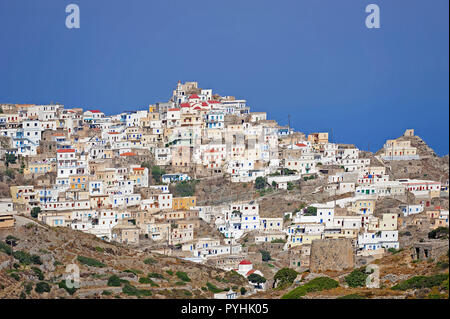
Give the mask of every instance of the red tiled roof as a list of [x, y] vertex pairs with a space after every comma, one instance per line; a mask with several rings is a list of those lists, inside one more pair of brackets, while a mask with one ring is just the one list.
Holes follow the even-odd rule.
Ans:
[[72, 153], [76, 151], [73, 149], [60, 149], [56, 151], [58, 152], [56, 153]]
[[211, 100], [209, 101], [210, 105], [212, 103], [221, 103], [221, 102], [213, 100]]
[[89, 112], [94, 113], [101, 113], [101, 111], [97, 110], [88, 110]]
[[108, 132], [108, 134], [120, 134], [117, 132]]
[[202, 106], [208, 106], [208, 103], [206, 102], [202, 102]]
[[305, 147], [308, 146], [302, 143], [297, 143], [296, 146], [301, 147]]
[[253, 269], [251, 270], [246, 273], [246, 277], [247, 277], [256, 271], [257, 270]]
[[199, 96], [196, 94], [191, 94], [193, 95], [189, 96], [189, 99], [199, 99]]
[[133, 152], [127, 152], [120, 154], [120, 156], [137, 156], [137, 154]]
[[201, 107], [198, 106], [193, 109], [195, 110], [201, 110]]
[[240, 263], [240, 265], [248, 265], [253, 264], [249, 261], [244, 259], [244, 261], [243, 259]]
[[183, 107], [190, 107], [190, 103], [181, 103], [180, 106]]
[[178, 108], [173, 108], [169, 109], [169, 111], [180, 111], [180, 109]]

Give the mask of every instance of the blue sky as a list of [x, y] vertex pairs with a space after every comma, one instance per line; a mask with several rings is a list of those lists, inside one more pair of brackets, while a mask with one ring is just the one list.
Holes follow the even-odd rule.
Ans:
[[[336, 142], [352, 143], [363, 149], [378, 150], [386, 139], [400, 136], [406, 128], [413, 128], [440, 155], [449, 154], [449, 35], [448, 0], [281, 0], [277, 1], [255, 0], [182, 0], [67, 0], [1, 0], [0, 8], [0, 103], [38, 103], [60, 102], [69, 107], [98, 108], [109, 114], [127, 110], [142, 109], [150, 104], [168, 99], [177, 81], [198, 81], [201, 87], [214, 89], [220, 94], [245, 98], [254, 111], [267, 111], [270, 118], [286, 125], [289, 113], [294, 127], [306, 133], [333, 130]], [[78, 4], [81, 12], [81, 29], [70, 30], [65, 27], [65, 7], [72, 2]], [[381, 29], [365, 28], [365, 6], [371, 3], [377, 3], [381, 10]]]

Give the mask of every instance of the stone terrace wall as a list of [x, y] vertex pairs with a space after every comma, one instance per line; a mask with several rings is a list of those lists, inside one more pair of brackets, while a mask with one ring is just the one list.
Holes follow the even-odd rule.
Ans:
[[310, 260], [310, 268], [311, 272], [318, 272], [330, 270], [340, 271], [346, 269], [354, 268], [354, 257], [351, 239], [321, 239], [312, 241]]

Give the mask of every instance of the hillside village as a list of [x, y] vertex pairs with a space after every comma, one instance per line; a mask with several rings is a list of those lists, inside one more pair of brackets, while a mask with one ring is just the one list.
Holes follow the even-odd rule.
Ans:
[[[3, 284], [0, 296], [20, 297], [26, 280], [37, 282], [60, 280], [66, 263], [82, 256], [99, 261], [104, 267], [93, 266], [78, 259], [93, 283], [69, 295], [88, 298], [123, 294], [121, 285], [109, 286], [108, 275], [117, 274], [134, 283], [124, 286], [153, 290], [151, 297], [212, 298], [220, 299], [281, 297], [292, 288], [324, 276], [336, 279], [345, 289], [330, 295], [337, 297], [347, 294], [349, 273], [375, 263], [383, 268], [385, 281], [371, 288], [387, 289], [415, 275], [413, 271], [402, 273], [385, 272], [395, 262], [409, 269], [428, 263], [439, 270], [432, 272], [423, 266], [423, 275], [447, 274], [447, 290], [434, 291], [434, 295], [448, 295], [449, 157], [438, 157], [412, 129], [407, 129], [401, 137], [388, 139], [381, 150], [375, 153], [360, 150], [355, 145], [336, 143], [327, 132], [303, 133], [269, 119], [266, 112], [252, 112], [246, 100], [217, 94], [210, 89], [200, 89], [197, 82], [178, 82], [169, 100], [151, 105], [143, 110], [108, 115], [97, 109], [67, 108], [62, 105], [0, 104], [0, 241], [0, 274]], [[44, 260], [37, 269], [46, 274], [38, 280], [26, 272], [31, 268], [12, 253], [19, 248]], [[143, 272], [157, 273], [161, 270], [182, 273], [184, 269], [190, 269], [186, 275], [178, 275], [180, 285], [165, 273], [143, 278]], [[281, 285], [278, 273], [287, 268], [297, 275], [286, 285]], [[55, 298], [63, 294], [60, 287], [44, 296]], [[384, 291], [385, 296], [406, 298], [405, 294]], [[21, 297], [42, 297], [34, 292]], [[60, 248], [66, 244], [70, 257]], [[155, 260], [151, 264], [142, 262], [145, 258]], [[40, 242], [38, 236], [44, 236], [46, 241]]]

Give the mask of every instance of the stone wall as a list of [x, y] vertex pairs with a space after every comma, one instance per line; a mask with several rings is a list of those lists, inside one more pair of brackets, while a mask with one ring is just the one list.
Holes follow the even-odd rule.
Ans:
[[310, 268], [311, 272], [318, 272], [332, 270], [340, 271], [346, 269], [350, 269], [354, 267], [354, 254], [351, 239], [341, 238], [343, 239], [326, 239], [314, 240], [311, 245], [310, 264]]

